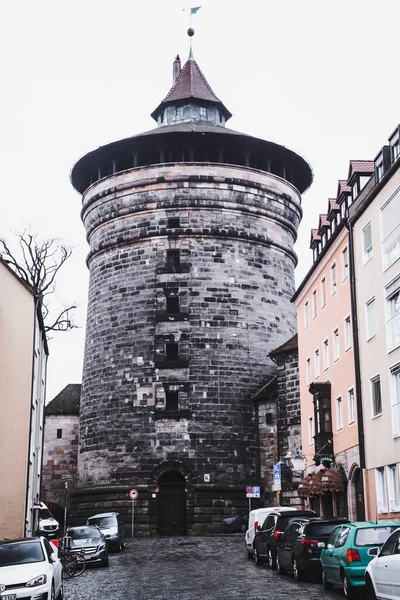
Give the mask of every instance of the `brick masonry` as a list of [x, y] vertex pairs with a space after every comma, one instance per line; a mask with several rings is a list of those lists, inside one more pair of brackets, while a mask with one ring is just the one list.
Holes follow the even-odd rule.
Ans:
[[[79, 490], [75, 496], [75, 510], [84, 512], [105, 501], [102, 490], [114, 487], [125, 506], [128, 486], [147, 488], [138, 517], [149, 534], [155, 526], [152, 516], [154, 498], [145, 496], [158, 487], [151, 474], [165, 461], [175, 461], [184, 466], [188, 494], [192, 494], [193, 520], [188, 519], [189, 531], [201, 523], [219, 521], [242, 503], [234, 496], [248, 484], [260, 482], [257, 418], [250, 398], [277, 369], [267, 354], [295, 333], [296, 315], [290, 299], [294, 291], [294, 268], [296, 261], [293, 246], [301, 217], [300, 194], [290, 183], [273, 175], [247, 168], [213, 164], [181, 164], [136, 168], [99, 181], [84, 192], [82, 215], [90, 246], [89, 258], [90, 282], [80, 419]], [[178, 312], [167, 310], [167, 297], [177, 297]], [[286, 421], [293, 428], [292, 408], [287, 407]], [[171, 393], [176, 395], [174, 411], [167, 403]], [[209, 493], [204, 489], [204, 475], [209, 475]]]

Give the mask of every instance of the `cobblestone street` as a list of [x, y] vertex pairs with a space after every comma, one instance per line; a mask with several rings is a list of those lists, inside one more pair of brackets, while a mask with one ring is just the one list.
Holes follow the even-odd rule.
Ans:
[[292, 576], [281, 576], [265, 567], [257, 567], [253, 561], [247, 559], [244, 541], [244, 533], [231, 536], [164, 538], [144, 538], [128, 541], [125, 551], [120, 554], [110, 554], [110, 568], [89, 567], [80, 577], [67, 580], [64, 585], [64, 600], [96, 600], [101, 597], [110, 600], [132, 599], [137, 600], [227, 600], [310, 600], [329, 599], [343, 600], [344, 596], [339, 589], [332, 592], [325, 592], [321, 584], [314, 581], [303, 583], [296, 583]]

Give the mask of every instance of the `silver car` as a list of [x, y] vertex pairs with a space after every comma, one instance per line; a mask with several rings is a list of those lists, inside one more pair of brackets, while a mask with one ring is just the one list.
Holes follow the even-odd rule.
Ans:
[[109, 564], [109, 561], [106, 540], [98, 527], [93, 525], [89, 526], [83, 525], [85, 526], [73, 527], [68, 528], [64, 540], [65, 547], [70, 549], [71, 553], [78, 552], [83, 552], [87, 563], [99, 563], [106, 568]]

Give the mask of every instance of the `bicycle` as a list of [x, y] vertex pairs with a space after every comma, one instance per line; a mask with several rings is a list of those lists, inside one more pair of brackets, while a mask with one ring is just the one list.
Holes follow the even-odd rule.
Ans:
[[59, 550], [60, 559], [62, 566], [62, 577], [67, 578], [81, 575], [86, 567], [86, 561], [83, 550], [77, 551], [72, 551], [68, 542], [64, 539], [62, 545]]

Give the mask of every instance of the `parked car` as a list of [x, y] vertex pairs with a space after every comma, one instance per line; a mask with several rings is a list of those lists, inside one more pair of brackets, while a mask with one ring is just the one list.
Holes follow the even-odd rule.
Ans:
[[79, 527], [72, 527], [68, 528], [64, 539], [65, 546], [70, 549], [72, 553], [79, 552], [83, 552], [87, 563], [99, 563], [106, 568], [109, 564], [107, 544], [103, 534], [97, 526], [93, 525], [88, 526], [84, 525]]
[[256, 534], [253, 542], [254, 554], [254, 559], [257, 565], [262, 565], [265, 561], [271, 569], [276, 569], [276, 554], [277, 542], [280, 537], [293, 520], [303, 517], [312, 517], [318, 516], [313, 510], [306, 510], [298, 511], [290, 508], [284, 509], [280, 506], [279, 510], [269, 514]]
[[63, 591], [62, 576], [62, 566], [54, 547], [44, 536], [37, 538], [28, 538], [0, 541], [0, 597], [12, 600], [24, 599], [29, 600], [47, 598], [62, 600]]
[[290, 510], [294, 510], [286, 507], [275, 506], [266, 507], [252, 510], [249, 514], [248, 522], [248, 526], [247, 530], [245, 534], [245, 541], [247, 550], [247, 554], [249, 558], [253, 557], [254, 548], [253, 547], [253, 543], [255, 536], [259, 530], [260, 526], [265, 520], [267, 516], [273, 512]]
[[39, 534], [49, 539], [56, 539], [59, 531], [59, 524], [52, 514], [47, 505], [40, 501], [39, 520], [39, 524], [38, 526]]
[[116, 512], [105, 513], [97, 514], [88, 518], [86, 524], [89, 525], [97, 525], [107, 541], [108, 549], [115, 549], [118, 553], [125, 548], [125, 536], [124, 523], [120, 514]]
[[341, 586], [346, 596], [350, 598], [354, 595], [356, 588], [365, 587], [365, 572], [368, 564], [373, 558], [369, 551], [375, 547], [381, 547], [395, 529], [400, 528], [400, 523], [389, 521], [378, 522], [368, 521], [366, 522], [354, 522], [341, 525], [334, 529], [326, 542], [320, 542], [321, 551], [322, 579], [324, 589], [330, 589], [335, 585]]
[[380, 550], [377, 548], [372, 548], [368, 551], [370, 556], [375, 556], [368, 565], [366, 569], [365, 578], [366, 584], [372, 592], [372, 597], [377, 599], [396, 600], [400, 599], [400, 528], [393, 531]]
[[241, 510], [236, 516], [223, 519], [223, 526], [222, 528], [224, 533], [235, 533], [243, 531], [246, 531], [248, 522], [248, 516], [245, 511]]
[[328, 518], [312, 517], [310, 518], [302, 518], [293, 520], [284, 532], [282, 536], [278, 538], [277, 543], [276, 561], [278, 573], [282, 573], [288, 571], [293, 573], [295, 579], [299, 581], [305, 579], [308, 574], [321, 575], [321, 565], [320, 560], [321, 548], [317, 546], [319, 542], [327, 540], [331, 532], [340, 524], [349, 522], [347, 518]]

